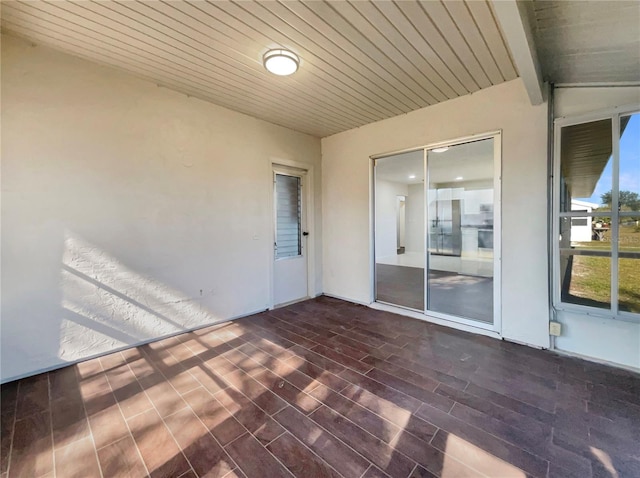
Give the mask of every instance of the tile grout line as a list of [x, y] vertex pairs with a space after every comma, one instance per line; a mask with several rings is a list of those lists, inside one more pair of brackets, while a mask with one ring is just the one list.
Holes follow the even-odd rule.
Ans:
[[[371, 463], [364, 471], [360, 476], [359, 478], [363, 478], [367, 473], [374, 465]], [[415, 469], [415, 468], [416, 467], [412, 468]]]
[[[471, 423], [465, 421], [458, 417], [448, 414], [453, 418], [462, 422], [466, 428], [474, 428], [481, 431], [494, 438], [500, 441], [508, 444], [513, 447], [518, 449], [528, 454], [538, 458], [543, 461], [550, 462], [550, 460], [538, 454], [538, 452], [531, 451], [531, 450], [520, 445], [507, 440], [506, 438], [499, 436], [492, 432], [487, 431]], [[452, 433], [442, 428], [438, 427], [434, 424], [425, 420], [426, 421], [438, 429], [448, 434]], [[497, 458], [510, 464], [517, 468], [521, 468], [501, 458], [497, 457]], [[460, 460], [453, 457], [452, 458], [463, 463], [465, 463]], [[442, 453], [446, 454], [446, 451], [440, 450]], [[460, 403], [458, 402], [454, 402], [454, 405]], [[463, 403], [459, 405], [465, 406]], [[468, 467], [472, 468], [469, 464]], [[488, 452], [494, 456], [492, 453]], [[429, 404], [425, 404], [429, 406]], [[437, 449], [439, 448], [433, 447]]]
[[[98, 468], [101, 478], [104, 478], [104, 474], [100, 462], [98, 454], [98, 450], [96, 444], [93, 431], [86, 408], [85, 400], [81, 395], [84, 414], [85, 419], [89, 430], [89, 434], [95, 455]], [[80, 388], [80, 379], [79, 372], [76, 365], [74, 365], [73, 370], [76, 378], [76, 382], [78, 389], [81, 393]]]
[[292, 365], [289, 364], [288, 361], [296, 358], [305, 362], [319, 369], [324, 373], [329, 374], [348, 383], [345, 379], [343, 379], [336, 374], [307, 360], [303, 357], [302, 357], [292, 352], [290, 353], [293, 355], [283, 360], [266, 351], [260, 347], [251, 342], [245, 342], [245, 343], [255, 348], [261, 352], [286, 365], [304, 375], [312, 380], [317, 383], [314, 387], [309, 390], [309, 392], [302, 391], [308, 394], [317, 388], [321, 385], [328, 386], [323, 383], [317, 380], [317, 378], [311, 376], [306, 373], [301, 371]]
[[409, 472], [408, 478], [410, 478], [418, 468], [419, 464], [417, 462], [415, 466], [416, 467], [414, 467], [410, 473]]
[[[279, 435], [268, 443], [271, 443], [281, 436], [288, 432], [288, 430], [277, 422], [273, 417], [275, 415], [288, 407], [296, 408], [294, 407], [283, 399], [285, 406], [271, 414], [271, 415], [264, 410], [260, 407], [249, 397], [245, 393], [238, 389], [232, 384], [230, 384], [232, 388], [236, 389], [240, 393], [255, 406], [259, 409], [263, 411], [267, 417], [277, 423], [282, 427], [284, 431]], [[262, 446], [265, 450], [268, 453], [293, 477], [293, 473], [269, 450], [266, 447], [252, 432], [241, 423], [239, 424], [246, 429], [248, 434]], [[224, 353], [219, 355], [232, 365], [235, 369], [246, 373], [235, 364], [226, 357], [223, 357]], [[225, 445], [222, 449], [226, 451], [226, 447], [227, 447], [240, 438], [246, 434], [241, 435]], [[229, 410], [219, 401], [218, 401], [223, 408], [225, 408], [231, 417], [234, 417], [230, 410]], [[242, 470], [242, 467], [231, 457], [234, 462], [239, 469]], [[258, 362], [248, 357], [253, 361], [259, 365], [263, 366]], [[242, 352], [238, 350], [238, 352], [245, 356], [249, 357]], [[266, 389], [270, 391], [268, 388], [264, 387], [261, 383], [256, 381], [258, 383]], [[247, 374], [251, 379], [256, 380], [248, 374]], [[238, 347], [230, 349], [233, 350], [237, 350]], [[249, 342], [243, 341], [243, 345], [244, 344]], [[242, 340], [239, 336], [235, 336], [241, 340]], [[217, 398], [212, 395], [215, 400]], [[333, 436], [332, 434], [329, 435]]]
[[[297, 390], [298, 390], [307, 397], [319, 403], [322, 403], [311, 395], [303, 390], [299, 389], [296, 385], [292, 383], [285, 377], [283, 377], [249, 356], [243, 352], [238, 350], [242, 354], [252, 360], [260, 366], [265, 370], [271, 373], [279, 379], [286, 382]], [[258, 383], [266, 389], [270, 391], [283, 400], [288, 405], [294, 406], [296, 409], [295, 405], [291, 404], [286, 400], [281, 397], [257, 380], [249, 374], [248, 375], [252, 378]], [[303, 414], [308, 415], [316, 409], [306, 413], [302, 412]], [[271, 414], [274, 415], [286, 407], [283, 408]], [[267, 356], [268, 355], [276, 360], [278, 359], [264, 352]], [[289, 366], [295, 370], [296, 370], [294, 366]], [[310, 379], [315, 380], [311, 376]], [[253, 347], [259, 350], [257, 347]], [[295, 395], [299, 397], [299, 394]]]
[[282, 428], [285, 430], [276, 437], [269, 441], [268, 443], [262, 445], [265, 447], [265, 448], [269, 446], [270, 444], [274, 442], [281, 437], [287, 433], [288, 433], [286, 429]]
[[[436, 428], [436, 429], [428, 443], [430, 445], [437, 449], [438, 448], [433, 445], [433, 441], [437, 433], [442, 430], [443, 432], [447, 432], [442, 429], [443, 428], [437, 427]], [[436, 425], [431, 424], [434, 426]]]
[[[434, 408], [438, 408], [431, 404], [424, 401], [398, 389], [394, 387], [374, 379], [365, 374], [355, 371], [357, 373], [371, 380], [373, 380], [382, 385], [402, 394], [419, 401], [421, 404], [425, 404], [430, 406]], [[533, 405], [518, 399], [505, 395], [507, 397], [524, 404], [536, 408], [540, 408]], [[456, 402], [455, 400], [451, 400], [454, 402], [447, 413], [450, 413], [454, 406]], [[407, 380], [399, 379], [411, 385], [415, 385], [410, 382], [406, 381]], [[363, 388], [358, 385], [351, 382], [350, 383], [361, 388]], [[467, 382], [467, 386], [464, 388], [466, 389], [471, 382]], [[415, 411], [410, 413], [415, 416]], [[520, 446], [513, 444], [519, 448], [521, 448]], [[345, 378], [342, 375], [341, 378]], [[510, 441], [506, 443], [511, 443]], [[494, 392], [497, 393], [499, 392]], [[502, 395], [504, 394], [499, 394]], [[402, 408], [404, 407], [399, 407]], [[505, 441], [507, 440], [502, 440]]]
[[[374, 380], [367, 376], [368, 375], [366, 374], [377, 368], [373, 366], [365, 372], [361, 372], [352, 368], [352, 367], [336, 362], [330, 358], [316, 350], [312, 350], [317, 346], [315, 344], [312, 348], [308, 348], [300, 344], [295, 344], [297, 345], [323, 357], [326, 359], [331, 361], [335, 363], [344, 368], [347, 368], [366, 377], [372, 379], [370, 380]], [[395, 388], [390, 386], [383, 383], [382, 385], [383, 385], [403, 394], [411, 397], [410, 395], [400, 390], [395, 389]], [[278, 335], [276, 332], [272, 332], [272, 331], [266, 328], [263, 329], [266, 330], [271, 333]], [[321, 344], [317, 344], [330, 350], [334, 350]], [[340, 378], [342, 378], [348, 382], [350, 381], [347, 380], [343, 378], [345, 377], [340, 376]], [[412, 383], [405, 380], [402, 381], [404, 381], [410, 384]], [[357, 386], [357, 384], [353, 384], [351, 381], [352, 384]], [[410, 372], [411, 370], [406, 369]], [[413, 384], [411, 384], [415, 386], [417, 385]], [[338, 352], [336, 353], [340, 353], [342, 352]], [[379, 382], [377, 383], [381, 383], [383, 382]], [[340, 354], [343, 355], [345, 354]]]
[[404, 431], [403, 428], [394, 424], [398, 429], [398, 431], [394, 433], [395, 434], [391, 437], [390, 437], [388, 442], [386, 443], [391, 446], [391, 444], [395, 439], [399, 437], [402, 432]]
[[[234, 458], [229, 455], [225, 448], [219, 441], [213, 434], [206, 425], [201, 419], [199, 415], [193, 409], [189, 403], [187, 403], [189, 408], [196, 418], [202, 425], [205, 429], [207, 433], [211, 436], [221, 449], [229, 458], [232, 461], [236, 468], [240, 468]], [[238, 422], [240, 426], [244, 427], [247, 432], [240, 435], [241, 437], [247, 433], [252, 433], [241, 424], [230, 412], [228, 412], [230, 417]], [[226, 409], [212, 394], [212, 399], [217, 401], [221, 407]], [[236, 437], [232, 442], [236, 440], [236, 439], [240, 437]], [[206, 389], [204, 390], [211, 394]], [[230, 441], [227, 445], [231, 443]]]
[[12, 427], [11, 432], [10, 445], [8, 454], [7, 458], [7, 468], [5, 472], [8, 478], [9, 476], [10, 469], [13, 457], [13, 448], [15, 433], [15, 428], [17, 420], [17, 415], [19, 399], [20, 395], [19, 396], [21, 386], [23, 381], [19, 381], [16, 388], [16, 402], [14, 406], [14, 413]]
[[[264, 450], [274, 458], [282, 467], [292, 478], [296, 478], [296, 477], [292, 471], [276, 456], [269, 450], [266, 446], [259, 442], [256, 437], [251, 434], [254, 439], [258, 441], [260, 445], [264, 448]], [[282, 434], [286, 433], [286, 428], [284, 433]]]
[[[360, 388], [357, 384], [352, 384], [354, 383], [350, 382], [342, 377], [334, 374], [336, 377], [340, 378], [346, 382], [347, 382], [347, 385], [340, 391], [336, 391], [327, 387], [328, 388], [336, 393], [340, 394], [343, 398], [356, 405], [358, 405], [357, 406], [369, 411], [371, 413], [377, 416], [386, 422], [387, 422], [396, 427], [400, 428], [402, 428], [397, 425], [384, 417], [372, 411], [366, 407], [363, 406], [352, 400], [348, 397], [342, 394], [341, 392], [348, 387], [348, 386], [353, 385]], [[313, 398], [321, 404], [320, 406], [326, 406], [323, 401], [316, 399], [311, 395], [307, 393], [307, 395]], [[406, 411], [412, 416], [416, 416], [413, 413], [408, 410], [404, 409], [403, 407], [399, 407], [398, 405], [393, 404], [393, 405]], [[299, 412], [306, 416], [310, 415], [311, 414], [321, 407], [318, 407], [307, 414], [303, 413], [305, 412]], [[313, 389], [317, 388], [321, 385], [325, 386], [323, 385], [325, 384], [320, 383]], [[415, 417], [418, 418], [426, 422], [427, 423], [431, 423], [426, 421], [419, 417]], [[399, 430], [396, 434], [396, 435], [400, 433], [403, 430]], [[278, 376], [275, 372], [271, 372], [275, 374], [274, 375]], [[293, 408], [297, 408], [295, 406], [291, 405], [288, 406], [293, 406]], [[272, 356], [266, 352], [263, 352], [266, 354]], [[248, 355], [243, 353], [243, 352], [239, 352], [242, 353], [246, 356]], [[386, 441], [382, 440], [380, 440], [384, 443]], [[279, 412], [275, 412], [274, 415], [277, 413]], [[283, 378], [283, 380], [287, 380], [285, 379]], [[410, 434], [414, 436], [416, 435]], [[273, 357], [276, 358], [277, 360], [277, 357]], [[259, 365], [259, 362], [255, 362], [258, 363]], [[422, 401], [419, 402], [423, 403]], [[303, 358], [302, 358], [303, 360], [305, 359]], [[387, 386], [384, 384], [383, 384], [383, 385]], [[332, 359], [327, 359], [330, 360]], [[318, 367], [321, 368], [323, 367]], [[399, 392], [402, 393], [404, 392]], [[329, 408], [331, 407], [326, 407]], [[331, 409], [333, 410], [332, 407]], [[409, 433], [411, 432], [406, 432]], [[418, 438], [420, 437], [415, 437]], [[249, 358], [251, 358], [250, 356]], [[339, 363], [338, 365], [340, 365]], [[331, 373], [330, 371], [329, 373]], [[357, 371], [356, 373], [358, 373]], [[391, 386], [390, 388], [392, 388]], [[369, 393], [371, 393], [370, 391]], [[392, 403], [391, 401], [390, 403]], [[338, 411], [337, 413], [339, 413]], [[340, 415], [342, 415], [341, 413]], [[346, 416], [345, 418], [347, 418]], [[431, 425], [433, 425], [432, 423]], [[326, 369], [325, 370], [326, 372]]]
[[[363, 428], [348, 417], [346, 417], [335, 410], [322, 404], [322, 406], [339, 415], [352, 424], [363, 431], [365, 434], [369, 435], [380, 442], [385, 446], [393, 450], [392, 455], [397, 453], [405, 457], [410, 462], [417, 463], [417, 461], [407, 455], [384, 441]], [[310, 417], [306, 417], [312, 420], [314, 424], [327, 432], [328, 434], [344, 444], [358, 455], [362, 457], [371, 464], [375, 464], [372, 461], [343, 440], [321, 425]]]
[[[332, 466], [321, 457], [313, 450], [300, 440], [292, 433], [287, 429], [285, 427], [285, 432], [281, 436], [288, 433], [293, 439], [300, 443], [302, 447], [309, 451], [309, 452], [315, 456], [323, 463], [336, 472], [340, 476], [344, 477], [344, 474], [341, 473]], [[370, 468], [369, 466], [364, 473]], [[332, 437], [335, 436], [331, 434]], [[371, 463], [368, 459], [369, 463]]]
[[[271, 417], [290, 405], [289, 403], [274, 392], [263, 385], [258, 381], [251, 375], [242, 369], [226, 357], [220, 356], [235, 368], [234, 372], [230, 372], [226, 375], [239, 371], [247, 375], [250, 379], [254, 381], [263, 388], [267, 391], [271, 393], [283, 401], [284, 405], [283, 407], [271, 413], [265, 410], [257, 404], [253, 398], [247, 395], [244, 391], [240, 389], [235, 385], [229, 382], [231, 388], [235, 390], [243, 396], [266, 415], [266, 416]], [[257, 361], [256, 364], [261, 365]], [[237, 351], [241, 354], [243, 352]]]
[[[193, 466], [184, 453], [182, 448], [176, 439], [168, 426], [165, 421], [164, 418], [157, 408], [155, 404], [151, 398], [147, 393], [145, 387], [141, 384], [127, 360], [123, 355], [124, 363], [125, 364], [142, 390], [153, 409], [160, 418], [161, 421], [164, 426], [176, 445], [180, 453], [196, 476], [198, 475], [193, 468]], [[126, 417], [125, 422], [129, 428], [128, 419]], [[146, 360], [145, 358], [142, 359]]]
[[[229, 455], [226, 451], [225, 448], [210, 430], [193, 408], [190, 403], [185, 400], [187, 407], [205, 429], [207, 434], [209, 434], [229, 458], [232, 461], [236, 468], [240, 468], [234, 458]], [[201, 386], [202, 389], [211, 396], [212, 400], [215, 400], [221, 407], [226, 409], [205, 387]], [[244, 427], [231, 413], [227, 411], [230, 417], [238, 422], [240, 426]], [[168, 416], [171, 416], [183, 410], [181, 409]], [[247, 433], [251, 433], [246, 427]], [[173, 435], [173, 434], [169, 428], [169, 432]], [[235, 441], [238, 437], [231, 441]], [[186, 393], [192, 392], [192, 390]], [[241, 437], [244, 433], [240, 435]]]
[[[121, 407], [120, 402], [117, 398], [113, 392], [113, 388], [108, 376], [105, 371], [101, 361], [99, 359], [99, 364], [102, 369], [110, 389], [115, 401], [117, 407], [124, 422], [130, 437], [136, 449], [139, 458], [148, 476], [150, 476], [150, 473], [140, 451], [139, 447], [134, 438], [126, 418], [125, 417]], [[120, 354], [123, 359], [125, 358]], [[120, 353], [119, 351], [115, 353]], [[115, 441], [111, 443], [112, 445]], [[126, 364], [126, 360], [124, 363]]]
[[48, 406], [49, 418], [50, 425], [51, 441], [51, 449], [53, 472], [53, 477], [56, 478], [57, 476], [56, 468], [55, 451], [55, 445], [53, 429], [52, 406], [51, 400], [52, 396], [51, 391], [51, 384], [50, 375], [47, 371], [46, 375], [47, 379]]
[[[353, 403], [369, 411], [383, 420], [390, 423], [395, 426], [397, 427], [399, 426], [380, 415], [379, 415], [368, 408], [363, 406], [352, 400], [348, 397], [341, 393], [345, 389], [349, 386], [351, 385], [355, 386], [359, 388], [363, 388], [358, 385], [351, 382], [343, 377], [339, 375], [335, 375], [338, 377], [342, 379], [346, 382], [349, 383], [339, 392], [335, 392], [338, 393], [343, 397]], [[425, 422], [430, 424], [435, 427], [433, 424], [425, 420], [420, 417], [417, 417], [414, 413], [409, 410], [405, 409], [405, 408], [395, 404], [392, 402], [388, 402], [399, 408], [406, 411], [409, 415], [414, 416], [419, 419], [425, 421]], [[401, 391], [387, 385], [380, 382], [377, 383], [381, 383], [384, 386], [389, 388], [393, 390], [403, 394], [418, 401], [422, 404], [423, 403], [422, 400], [417, 399]], [[315, 351], [311, 350], [313, 352], [314, 352], [319, 355], [320, 355], [328, 360], [333, 362], [333, 360]], [[369, 377], [364, 374], [360, 374], [360, 372], [355, 371], [353, 372], [358, 373], [371, 380], [377, 381]], [[316, 411], [319, 407], [317, 408], [309, 413], [310, 414], [304, 414], [304, 412], [299, 412], [302, 413], [303, 413], [303, 415], [307, 416], [311, 414]], [[321, 406], [326, 406], [323, 402], [316, 399], [318, 401], [321, 403]], [[299, 344], [295, 344], [298, 345], [306, 349], [306, 350], [310, 350], [303, 346]], [[410, 433], [412, 436], [416, 436], [412, 433], [408, 432], [406, 433]], [[343, 367], [344, 367], [340, 364], [336, 362], [334, 362]], [[398, 434], [403, 430], [401, 430], [396, 434]], [[384, 443], [385, 443], [384, 440], [380, 440]], [[279, 412], [275, 412], [274, 415], [277, 413]], [[304, 359], [302, 356], [301, 358], [304, 360]], [[421, 438], [417, 437], [415, 437], [419, 439]], [[345, 367], [347, 368], [349, 368], [350, 367]], [[355, 424], [358, 426], [360, 425]], [[245, 356], [247, 355], [245, 354], [244, 354]], [[260, 364], [257, 362], [256, 362], [256, 363]], [[345, 417], [345, 418], [349, 419], [346, 417]], [[373, 392], [368, 392], [371, 393]], [[314, 398], [316, 397], [311, 397]], [[387, 401], [389, 400], [384, 400]]]
[[[164, 382], [169, 385], [184, 402], [188, 405], [188, 403], [184, 400], [183, 396], [199, 388], [206, 388], [195, 375], [190, 372], [190, 370], [183, 368], [180, 364], [179, 368], [190, 376], [198, 385], [198, 386], [188, 390], [183, 393], [179, 392], [168, 377], [166, 376], [164, 372], [154, 365], [153, 361], [148, 357], [146, 353], [140, 352], [141, 359], [146, 361], [152, 368], [164, 378]], [[164, 349], [176, 362], [177, 367], [182, 361], [172, 354], [170, 350]], [[204, 362], [201, 360], [196, 366], [200, 367], [204, 366]], [[162, 356], [157, 358], [164, 364], [162, 361]], [[192, 355], [197, 358], [196, 354]], [[188, 347], [187, 350], [191, 351]], [[186, 345], [181, 342], [182, 345]]]
[[[200, 384], [200, 386], [206, 388], [202, 383], [189, 369], [185, 369], [182, 365], [182, 361], [172, 353], [170, 349], [163, 349], [174, 359], [181, 369], [195, 380], [195, 382]], [[187, 334], [190, 332], [184, 332], [186, 333], [175, 336], [179, 340], [181, 345], [185, 347], [191, 353], [193, 357], [199, 360], [198, 367], [203, 367], [208, 368], [204, 365], [205, 361], [200, 358], [187, 344], [181, 341], [179, 337]], [[178, 391], [173, 385], [170, 380], [165, 377], [166, 380], [173, 389], [181, 396], [194, 390], [199, 387], [187, 391], [183, 394]], [[161, 370], [160, 372], [164, 377], [165, 375]], [[198, 342], [201, 342], [198, 335]], [[163, 360], [160, 356], [158, 360]], [[201, 345], [206, 346], [206, 345], [201, 343]], [[222, 354], [218, 354], [218, 356]]]
[[[289, 431], [286, 428], [282, 427], [284, 430], [282, 433], [265, 445], [250, 431], [241, 435], [225, 445], [224, 450], [229, 454], [226, 450], [226, 447], [228, 447], [246, 435], [250, 436], [254, 440], [256, 440], [261, 447], [264, 448], [265, 452], [269, 454], [275, 461], [281, 465], [284, 470], [290, 474], [292, 478], [295, 478], [295, 476], [273, 453], [266, 447], [270, 444], [283, 435]], [[244, 473], [242, 467], [234, 461], [238, 468]]]
[[[375, 367], [373, 367], [365, 373], [358, 372], [357, 370], [353, 370], [352, 368], [338, 363], [338, 365], [340, 365], [354, 371], [354, 372], [359, 374], [382, 385], [398, 392], [409, 397], [417, 400], [422, 403], [426, 403], [422, 401], [422, 400], [415, 397], [393, 387], [372, 378], [367, 375], [371, 370], [375, 369]], [[310, 350], [313, 352], [324, 357], [329, 360], [331, 360], [330, 358], [325, 356], [317, 351], [313, 350]], [[339, 376], [339, 377], [348, 382], [360, 388], [363, 388], [358, 385], [353, 383], [341, 376]], [[452, 410], [456, 402], [455, 403], [455, 399], [453, 402], [454, 402], [451, 406], [448, 413]], [[401, 379], [411, 385], [418, 386], [414, 384], [405, 380]], [[411, 415], [415, 416], [415, 413], [408, 410], [407, 410]], [[307, 348], [299, 344], [296, 344], [304, 348]], [[395, 405], [401, 408], [405, 408], [398, 405]], [[439, 380], [438, 382], [438, 386], [440, 384]], [[467, 380], [467, 387], [469, 383]], [[427, 403], [427, 405], [431, 405], [429, 404]], [[436, 388], [438, 387], [437, 385]], [[466, 385], [465, 388], [466, 390]], [[429, 423], [431, 422], [426, 422]]]
[[[231, 460], [237, 468], [240, 468], [234, 459], [226, 452], [225, 448], [219, 441], [211, 432], [207, 426], [193, 408], [189, 402], [184, 399], [183, 394], [180, 394], [167, 377], [159, 370], [157, 371], [165, 378], [165, 382], [172, 388], [185, 403], [187, 407], [193, 414], [196, 418], [202, 425], [206, 431], [214, 440]], [[183, 369], [185, 371], [191, 376], [193, 377], [196, 382], [200, 384], [200, 386], [186, 392], [184, 393], [186, 394], [190, 393], [196, 390], [201, 388], [210, 395], [212, 399], [216, 401], [220, 406], [226, 410], [230, 417], [238, 422], [238, 424], [247, 430], [247, 433], [251, 433], [243, 424], [238, 421], [230, 411], [226, 409], [222, 403], [218, 400], [216, 398], [194, 375], [189, 372], [189, 370]], [[179, 363], [181, 362], [169, 350], [168, 353]], [[199, 367], [206, 367], [202, 360], [196, 365]], [[173, 434], [165, 422], [165, 426], [174, 439]], [[171, 414], [167, 415], [167, 417], [175, 414], [179, 412], [184, 409], [180, 409]], [[145, 354], [140, 354], [145, 360], [149, 361]], [[181, 342], [187, 349], [193, 353], [189, 347], [185, 344]], [[185, 458], [190, 465], [192, 466], [190, 462], [185, 455]], [[182, 453], [182, 448], [178, 445], [181, 451]], [[226, 389], [222, 389], [218, 391], [222, 391]], [[149, 399], [153, 406], [153, 402]], [[238, 437], [231, 441], [235, 441]], [[192, 467], [192, 469], [196, 475], [195, 471]], [[153, 367], [153, 364], [150, 365]], [[196, 356], [194, 353], [194, 357]], [[163, 418], [161, 415], [161, 419]], [[239, 435], [241, 436], [245, 434]], [[158, 359], [162, 360], [161, 358]]]
[[255, 439], [255, 436], [245, 427], [246, 432], [243, 433], [238, 436], [222, 447], [224, 448], [226, 452], [226, 447], [230, 446], [233, 443], [242, 437], [243, 437], [248, 434], [254, 437]]

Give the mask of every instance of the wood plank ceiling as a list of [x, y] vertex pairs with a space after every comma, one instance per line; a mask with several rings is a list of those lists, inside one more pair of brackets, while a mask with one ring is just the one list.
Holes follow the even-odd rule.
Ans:
[[[183, 1], [2, 1], [2, 28], [5, 32], [97, 62], [117, 67], [175, 90], [287, 127], [321, 137], [408, 112], [516, 78], [517, 73], [490, 6], [485, 0], [453, 1], [263, 1], [254, 2], [244, 1], [189, 2]], [[287, 47], [301, 57], [301, 69], [292, 77], [277, 77], [264, 70], [261, 57], [269, 48]]]

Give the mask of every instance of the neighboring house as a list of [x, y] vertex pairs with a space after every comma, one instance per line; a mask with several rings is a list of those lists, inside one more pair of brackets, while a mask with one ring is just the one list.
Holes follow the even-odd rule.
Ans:
[[[592, 219], [591, 215], [586, 217], [571, 217], [571, 242], [588, 242], [592, 240], [593, 232], [592, 223]], [[594, 203], [572, 199], [571, 204], [571, 211], [582, 211], [590, 213], [597, 209], [599, 205]]]

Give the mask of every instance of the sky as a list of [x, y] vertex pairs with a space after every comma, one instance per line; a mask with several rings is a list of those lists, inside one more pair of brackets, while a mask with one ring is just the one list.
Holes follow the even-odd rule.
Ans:
[[[640, 194], [640, 114], [634, 114], [629, 121], [620, 140], [620, 191], [631, 191]], [[579, 199], [598, 204], [601, 204], [601, 195], [611, 190], [612, 180], [612, 161], [611, 157], [601, 176], [591, 197]]]

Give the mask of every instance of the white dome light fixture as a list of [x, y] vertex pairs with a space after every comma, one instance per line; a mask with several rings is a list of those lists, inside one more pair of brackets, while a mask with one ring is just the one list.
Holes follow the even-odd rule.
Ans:
[[432, 151], [436, 153], [441, 153], [445, 152], [449, 149], [448, 145], [447, 147], [444, 147], [434, 148]]
[[265, 68], [272, 73], [279, 76], [287, 76], [296, 72], [299, 66], [300, 60], [296, 54], [290, 51], [282, 49], [274, 49], [266, 52], [263, 57], [263, 63]]

